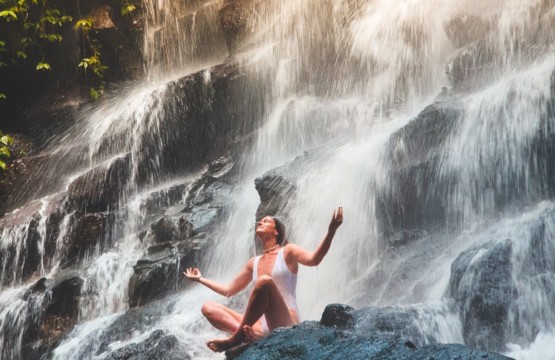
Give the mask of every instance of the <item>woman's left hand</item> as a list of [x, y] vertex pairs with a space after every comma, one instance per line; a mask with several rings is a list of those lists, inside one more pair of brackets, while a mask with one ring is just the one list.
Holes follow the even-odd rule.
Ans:
[[340, 207], [336, 210], [334, 210], [333, 215], [331, 221], [329, 225], [329, 231], [336, 231], [338, 227], [342, 224], [343, 220], [343, 209], [344, 208]]

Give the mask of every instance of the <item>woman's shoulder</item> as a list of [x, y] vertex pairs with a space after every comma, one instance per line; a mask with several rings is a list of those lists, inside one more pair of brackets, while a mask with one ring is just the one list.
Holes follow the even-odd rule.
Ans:
[[257, 256], [254, 256], [250, 258], [247, 263], [246, 267], [250, 270], [252, 270], [254, 266], [254, 262], [255, 262]]
[[296, 249], [300, 247], [298, 245], [287, 243], [283, 248], [283, 254], [286, 259], [288, 259], [295, 250]]

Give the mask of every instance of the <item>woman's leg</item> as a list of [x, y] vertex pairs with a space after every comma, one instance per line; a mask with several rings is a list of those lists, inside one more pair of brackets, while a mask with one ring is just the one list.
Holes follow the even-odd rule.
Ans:
[[211, 301], [204, 304], [201, 309], [202, 313], [213, 326], [222, 331], [232, 334], [236, 332], [240, 324], [243, 316], [239, 313], [226, 307], [223, 305]]
[[[210, 301], [203, 304], [201, 311], [202, 313], [213, 326], [222, 331], [233, 334], [237, 331], [243, 318], [243, 315], [221, 304]], [[252, 327], [255, 336], [262, 333], [261, 323], [257, 322]]]
[[245, 340], [245, 333], [243, 329], [244, 325], [251, 326], [257, 322], [260, 317], [264, 314], [270, 331], [278, 327], [289, 326], [294, 324], [292, 317], [277, 287], [269, 275], [261, 275], [258, 279], [250, 295], [244, 315], [237, 329], [232, 336], [226, 339], [216, 340], [210, 340], [207, 344], [210, 349], [217, 352], [221, 352], [241, 343]]

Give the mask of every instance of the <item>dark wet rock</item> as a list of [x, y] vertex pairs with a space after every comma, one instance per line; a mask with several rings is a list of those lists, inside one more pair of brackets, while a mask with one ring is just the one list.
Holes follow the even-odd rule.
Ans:
[[463, 326], [463, 332], [465, 343], [471, 346], [484, 349], [503, 350], [506, 342], [510, 308], [517, 295], [512, 276], [512, 244], [509, 239], [498, 243], [490, 243], [466, 251], [460, 254], [451, 266], [451, 275], [449, 287], [449, 296], [453, 298], [458, 305]]
[[267, 215], [278, 216], [284, 216], [287, 205], [296, 195], [297, 186], [296, 183], [298, 178], [302, 173], [304, 168], [316, 159], [318, 155], [315, 151], [305, 151], [303, 154], [298, 156], [293, 160], [283, 165], [269, 171], [262, 176], [255, 179], [255, 187], [259, 194], [260, 198], [260, 204], [255, 214], [257, 219]]
[[60, 207], [64, 198], [54, 196], [47, 200], [34, 201], [19, 209], [5, 215], [0, 221], [0, 230], [3, 234], [2, 237], [4, 244], [0, 249], [0, 284], [14, 284], [27, 279], [39, 271], [42, 266], [47, 270], [52, 264], [52, 256], [54, 252], [57, 233], [61, 219]]
[[193, 224], [183, 217], [181, 219], [180, 217], [178, 229], [179, 231], [179, 235], [181, 239], [187, 239], [194, 235], [194, 229]]
[[114, 217], [114, 214], [106, 213], [87, 213], [81, 215], [79, 214], [74, 217], [71, 230], [64, 239], [64, 245], [62, 259], [63, 266], [68, 266], [78, 261], [91, 254], [97, 247], [101, 250], [105, 248], [111, 244], [111, 230]]
[[79, 304], [82, 288], [84, 281], [76, 272], [59, 273], [54, 280], [48, 282], [47, 295], [45, 303], [43, 306], [44, 310], [39, 330], [39, 337], [42, 343], [50, 348], [58, 344], [61, 339], [72, 330], [77, 322], [79, 313]]
[[70, 209], [88, 212], [96, 212], [105, 211], [115, 207], [120, 198], [122, 191], [128, 180], [129, 172], [129, 157], [121, 157], [110, 161], [89, 171], [75, 179], [70, 185], [68, 191], [68, 201]]
[[352, 313], [355, 309], [347, 305], [341, 304], [331, 304], [326, 307], [322, 315], [320, 322], [323, 326], [332, 326], [340, 328], [350, 328], [354, 326], [355, 320]]
[[102, 44], [102, 60], [103, 64], [109, 64], [109, 71], [106, 72], [106, 80], [111, 81], [136, 78], [143, 73], [143, 58], [139, 46], [134, 39], [134, 36], [129, 36], [133, 28], [131, 23], [126, 24], [122, 31], [117, 25], [119, 19], [115, 17], [119, 11], [115, 11], [108, 3], [100, 6], [93, 8], [85, 18], [90, 18], [93, 22], [93, 28], [96, 32], [95, 38]]
[[230, 157], [221, 157], [211, 163], [201, 177], [191, 185], [188, 195], [185, 200], [186, 207], [181, 211], [181, 216], [179, 219], [179, 233], [182, 239], [208, 231], [221, 219], [230, 201], [232, 193], [232, 186], [227, 182], [226, 175], [233, 169], [234, 163]]
[[260, 2], [259, 0], [239, 1], [235, 0], [227, 0], [224, 6], [220, 12], [220, 25], [225, 35], [226, 44], [230, 54], [232, 55], [236, 54], [241, 48], [245, 46], [244, 42], [246, 38], [248, 19], [253, 17], [256, 13], [254, 5]]
[[175, 244], [167, 243], [155, 245], [147, 249], [144, 256], [140, 259], [134, 267], [134, 275], [131, 277], [128, 291], [129, 299], [130, 307], [141, 306], [163, 296], [174, 292], [187, 286], [190, 282], [184, 278], [182, 274], [185, 269], [189, 267], [197, 267], [208, 244], [205, 240], [192, 239], [179, 242]]
[[153, 234], [154, 242], [157, 243], [161, 243], [171, 241], [175, 239], [178, 233], [178, 230], [175, 225], [171, 219], [167, 217], [164, 217], [150, 226]]
[[187, 360], [191, 359], [187, 352], [185, 347], [180, 343], [176, 337], [172, 335], [167, 335], [163, 330], [156, 330], [144, 341], [140, 343], [128, 345], [111, 353], [105, 359], [116, 360]]
[[428, 107], [406, 126], [393, 135], [389, 143], [389, 151], [388, 155], [395, 165], [390, 174], [391, 183], [386, 190], [378, 194], [378, 217], [382, 231], [388, 244], [397, 246], [426, 235], [430, 230], [438, 229], [446, 225], [447, 217], [445, 206], [448, 188], [448, 184], [439, 181], [438, 171], [440, 164], [440, 153], [443, 149], [443, 145], [463, 115], [460, 105], [454, 102], [436, 103]]
[[183, 277], [182, 272], [188, 267], [197, 267], [203, 255], [211, 245], [208, 235], [215, 229], [217, 224], [221, 221], [230, 202], [233, 187], [227, 182], [227, 177], [235, 164], [229, 156], [219, 158], [210, 163], [200, 177], [189, 185], [187, 195], [183, 200], [185, 208], [174, 214], [168, 214], [151, 225], [151, 231], [141, 234], [143, 241], [150, 241], [155, 244], [147, 249], [142, 257], [134, 267], [134, 274], [130, 280], [129, 293], [129, 306], [140, 306], [160, 297], [181, 289], [188, 285], [189, 281]]
[[174, 205], [178, 204], [184, 200], [184, 196], [190, 183], [186, 182], [183, 184], [179, 184], [153, 192], [147, 195], [141, 205], [141, 209], [145, 211], [149, 217], [157, 216], [156, 217], [163, 215], [165, 210]]
[[18, 321], [25, 321], [22, 334], [13, 334], [21, 336], [21, 352], [20, 356], [6, 358], [17, 358], [33, 360], [38, 360], [46, 353], [58, 345], [60, 340], [72, 330], [78, 319], [79, 303], [83, 281], [76, 272], [70, 271], [59, 272], [53, 279], [41, 278], [28, 288], [22, 298], [27, 305], [26, 309], [19, 314], [20, 318]]
[[444, 360], [458, 359], [463, 360], [473, 360], [478, 358], [499, 359], [510, 359], [500, 355], [476, 350], [457, 344], [439, 344], [427, 345], [418, 347], [411, 342], [403, 339], [398, 340], [386, 335], [376, 335], [370, 334], [362, 336], [350, 331], [321, 326], [313, 323], [303, 323], [288, 329], [277, 329], [266, 338], [253, 344], [236, 359], [253, 359], [339, 359], [416, 359], [427, 360], [431, 359]]

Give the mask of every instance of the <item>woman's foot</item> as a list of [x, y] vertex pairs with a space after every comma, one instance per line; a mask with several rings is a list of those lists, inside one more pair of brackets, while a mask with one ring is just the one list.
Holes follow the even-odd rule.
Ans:
[[258, 332], [254, 331], [253, 327], [252, 327], [248, 325], [244, 325], [243, 327], [243, 331], [245, 334], [245, 341], [248, 342], [253, 342], [263, 338], [263, 334]]
[[232, 348], [233, 347], [241, 344], [245, 338], [244, 331], [239, 331], [230, 337], [225, 339], [217, 339], [208, 341], [207, 345], [212, 351], [217, 352], [222, 352]]

